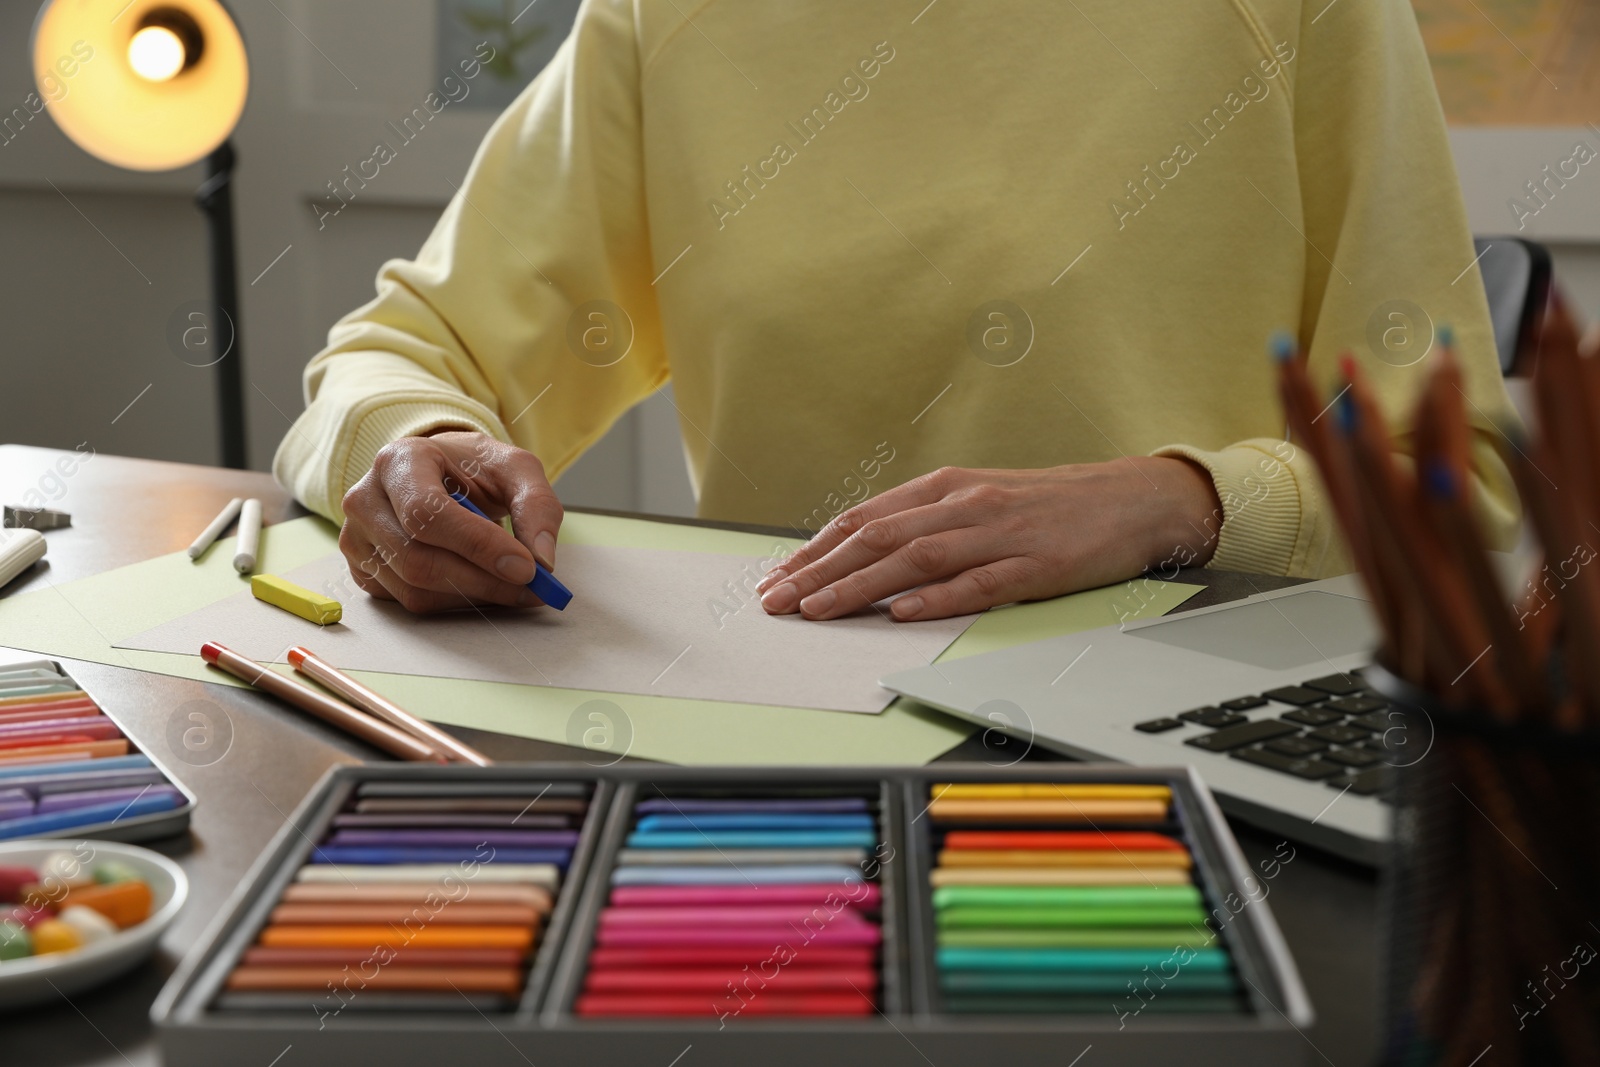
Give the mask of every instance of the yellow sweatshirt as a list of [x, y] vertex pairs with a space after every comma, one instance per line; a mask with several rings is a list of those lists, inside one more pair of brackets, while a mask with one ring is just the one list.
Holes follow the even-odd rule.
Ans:
[[815, 529], [853, 502], [941, 466], [1028, 468], [1157, 453], [1187, 455], [1211, 471], [1225, 512], [1213, 567], [1309, 576], [1344, 569], [1337, 534], [1307, 456], [1286, 442], [1266, 341], [1278, 329], [1297, 334], [1324, 386], [1346, 348], [1369, 366], [1391, 418], [1409, 412], [1435, 324], [1454, 327], [1473, 405], [1478, 510], [1500, 541], [1511, 537], [1517, 505], [1490, 420], [1510, 417], [1439, 106], [1413, 15], [1406, 0], [1193, 0], [1179, 4], [1034, 0], [740, 3], [735, 0], [587, 0], [557, 57], [496, 123], [418, 258], [384, 265], [375, 300], [338, 323], [305, 374], [308, 406], [276, 455], [277, 477], [312, 509], [339, 520], [341, 497], [387, 441], [443, 426], [473, 427], [533, 451], [558, 475], [632, 406], [671, 379], [702, 516]]

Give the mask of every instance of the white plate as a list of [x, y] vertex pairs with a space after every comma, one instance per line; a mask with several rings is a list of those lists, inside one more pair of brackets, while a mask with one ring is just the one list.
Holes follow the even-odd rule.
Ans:
[[123, 974], [148, 957], [187, 899], [189, 882], [181, 868], [168, 858], [150, 850], [117, 842], [97, 840], [31, 840], [0, 842], [0, 866], [39, 867], [50, 854], [66, 851], [80, 858], [87, 870], [105, 861], [119, 861], [134, 869], [152, 890], [152, 914], [144, 921], [105, 940], [69, 951], [0, 962], [0, 1011], [74, 994]]

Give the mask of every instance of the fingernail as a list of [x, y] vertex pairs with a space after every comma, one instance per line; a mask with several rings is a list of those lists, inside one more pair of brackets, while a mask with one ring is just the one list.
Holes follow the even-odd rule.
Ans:
[[768, 572], [761, 580], [756, 587], [758, 594], [763, 593], [777, 581], [788, 576], [788, 571], [779, 567]]
[[556, 539], [548, 532], [541, 532], [535, 537], [533, 549], [536, 558], [548, 569], [553, 569], [556, 549]]
[[813, 617], [818, 617], [824, 615], [834, 607], [838, 598], [833, 588], [824, 588], [801, 601], [801, 609], [803, 614]]
[[530, 590], [524, 589], [520, 593], [516, 604], [520, 607], [530, 607], [540, 605], [544, 602], [539, 597]]
[[895, 600], [891, 605], [891, 613], [898, 618], [907, 619], [919, 614], [924, 608], [924, 599], [917, 595], [908, 595]]
[[534, 571], [528, 560], [523, 557], [507, 555], [497, 560], [496, 571], [509, 582], [523, 586], [534, 578]]
[[762, 597], [762, 606], [768, 613], [783, 614], [793, 612], [800, 599], [798, 587], [793, 582], [783, 582], [766, 593]]

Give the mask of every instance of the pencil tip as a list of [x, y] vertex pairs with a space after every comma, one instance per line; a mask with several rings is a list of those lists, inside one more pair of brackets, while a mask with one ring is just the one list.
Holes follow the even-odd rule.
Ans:
[[1357, 419], [1357, 410], [1351, 392], [1347, 387], [1336, 399], [1336, 405], [1339, 427], [1347, 435], [1352, 435], [1355, 430]]
[[1286, 363], [1294, 357], [1296, 347], [1294, 339], [1285, 331], [1278, 331], [1270, 338], [1269, 349], [1274, 360], [1278, 363]]
[[1438, 328], [1437, 335], [1439, 343], [1444, 349], [1448, 350], [1454, 348], [1454, 339], [1453, 328], [1448, 324], [1441, 324]]
[[1341, 373], [1347, 380], [1353, 380], [1356, 373], [1356, 363], [1352, 354], [1347, 351], [1340, 354], [1339, 359], [1339, 365]]
[[1454, 473], [1448, 465], [1440, 459], [1436, 458], [1429, 461], [1424, 468], [1424, 482], [1431, 494], [1442, 499], [1453, 499], [1457, 492], [1457, 483]]

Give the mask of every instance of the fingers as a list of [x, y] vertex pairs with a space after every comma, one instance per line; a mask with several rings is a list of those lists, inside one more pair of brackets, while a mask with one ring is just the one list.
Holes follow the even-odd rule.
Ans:
[[851, 573], [800, 601], [800, 611], [807, 619], [824, 620], [855, 613], [885, 598], [991, 562], [995, 554], [993, 534], [976, 527], [917, 537], [886, 558]]
[[[450, 552], [497, 581], [514, 585], [525, 585], [534, 578], [533, 553], [496, 523], [473, 514], [450, 498], [450, 490], [467, 491], [472, 483], [461, 481], [447, 452], [434, 441], [407, 448], [386, 447], [375, 458], [373, 472], [388, 498], [389, 509], [397, 517], [400, 533], [406, 539]], [[376, 501], [372, 503], [367, 532], [380, 547], [393, 549], [399, 546], [384, 541], [392, 534]]]
[[491, 493], [505, 505], [511, 516], [516, 539], [547, 569], [554, 570], [557, 536], [564, 517], [564, 510], [548, 480], [542, 463], [528, 451], [513, 449], [503, 463], [485, 469], [479, 478], [480, 483], [487, 482]]
[[890, 605], [891, 614], [897, 621], [924, 621], [974, 613], [999, 605], [1030, 599], [1038, 594], [1042, 573], [1034, 561], [1019, 557], [988, 564], [965, 571], [948, 581], [927, 586], [899, 598]]
[[[763, 608], [772, 614], [787, 614], [801, 609], [807, 617], [830, 618], [846, 613], [829, 605], [827, 593], [846, 594], [835, 598], [839, 604], [848, 601], [852, 612], [878, 599], [937, 578], [947, 577], [963, 567], [982, 560], [959, 563], [955, 559], [966, 559], [964, 552], [950, 559], [948, 542], [933, 537], [961, 524], [948, 507], [935, 504], [869, 520], [828, 554], [797, 570], [767, 589], [762, 598]], [[863, 588], [858, 581], [847, 584], [843, 579], [859, 577], [856, 572], [892, 558], [896, 560], [886, 568], [877, 568], [871, 589], [878, 592], [872, 601], [865, 601], [854, 590]], [[882, 588], [881, 581], [890, 574], [900, 575], [905, 583], [893, 588]]]
[[404, 537], [397, 519], [392, 516], [358, 532], [349, 520], [340, 534], [340, 545], [357, 585], [373, 596], [397, 601], [413, 613], [456, 609], [473, 604], [494, 604], [511, 607], [527, 607], [540, 602], [527, 588], [497, 580], [453, 553]]
[[949, 468], [943, 468], [891, 489], [839, 515], [806, 544], [770, 571], [757, 586], [757, 593], [764, 593], [776, 583], [823, 558], [873, 520], [933, 503], [942, 498], [953, 485], [959, 472]]

